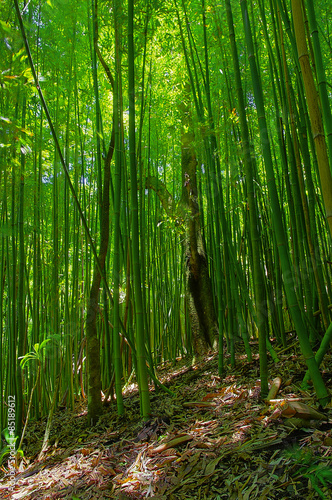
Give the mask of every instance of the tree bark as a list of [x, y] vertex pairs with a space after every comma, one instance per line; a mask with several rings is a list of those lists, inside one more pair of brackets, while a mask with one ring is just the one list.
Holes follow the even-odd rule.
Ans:
[[190, 319], [194, 352], [195, 356], [200, 356], [213, 347], [218, 337], [218, 328], [208, 267], [207, 257], [201, 231], [196, 174], [197, 162], [193, 146], [194, 136], [192, 132], [182, 132], [182, 155], [181, 159], [182, 177], [182, 205], [185, 216], [186, 234], [184, 240], [185, 272], [187, 303]]
[[[208, 262], [201, 230], [196, 175], [197, 161], [193, 145], [194, 137], [193, 132], [183, 131], [181, 147], [182, 195], [180, 202], [176, 205], [171, 195], [162, 181], [152, 175], [146, 179], [146, 188], [155, 190], [167, 214], [171, 217], [184, 222], [185, 231], [183, 242], [185, 262], [184, 267], [186, 298], [190, 321], [194, 356], [199, 358], [210, 349], [216, 346], [219, 333], [208, 266]], [[179, 222], [179, 232], [182, 226]]]
[[[102, 409], [101, 398], [101, 377], [100, 348], [97, 327], [97, 319], [99, 295], [99, 291], [102, 277], [99, 271], [97, 262], [94, 269], [92, 285], [90, 291], [86, 320], [87, 359], [88, 387], [88, 421], [89, 425], [94, 425], [97, 421], [101, 414]], [[108, 154], [105, 160], [103, 190], [101, 210], [100, 247], [98, 259], [100, 268], [103, 272], [106, 258], [109, 240], [109, 197], [110, 175], [110, 165], [114, 150], [114, 127], [113, 127], [111, 140], [109, 148]]]

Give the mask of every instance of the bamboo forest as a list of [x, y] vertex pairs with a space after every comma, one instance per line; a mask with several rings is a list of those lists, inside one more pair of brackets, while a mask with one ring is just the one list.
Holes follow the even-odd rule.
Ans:
[[0, 479], [0, 499], [213, 499], [332, 499], [332, 239], [332, 0], [0, 0]]

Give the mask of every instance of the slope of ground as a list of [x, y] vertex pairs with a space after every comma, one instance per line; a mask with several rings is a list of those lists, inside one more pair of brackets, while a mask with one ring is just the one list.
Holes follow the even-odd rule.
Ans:
[[[305, 365], [299, 359], [284, 352], [279, 354], [280, 362], [270, 365], [271, 380], [277, 376], [281, 378], [281, 388], [270, 404], [260, 401], [260, 388], [257, 356], [250, 365], [239, 353], [236, 368], [229, 371], [222, 380], [217, 376], [217, 357], [212, 355], [189, 369], [183, 359], [174, 364], [166, 364], [158, 370], [158, 377], [173, 394], [151, 388], [152, 419], [143, 423], [139, 413], [139, 396], [134, 385], [127, 390], [124, 398], [126, 413], [124, 417], [117, 417], [115, 402], [105, 406], [104, 413], [97, 426], [92, 429], [86, 428], [86, 401], [79, 401], [74, 412], [60, 410], [54, 415], [49, 447], [44, 457], [38, 460], [47, 420], [30, 423], [24, 444], [24, 457], [19, 466], [14, 480], [11, 484], [6, 461], [2, 464], [0, 499], [27, 500], [69, 499], [67, 500], [153, 498], [162, 500], [183, 499], [241, 499], [332, 499], [332, 404], [323, 411], [317, 407], [313, 391], [301, 391], [301, 381], [305, 372]], [[323, 374], [327, 387], [331, 386], [332, 364], [324, 364]]]

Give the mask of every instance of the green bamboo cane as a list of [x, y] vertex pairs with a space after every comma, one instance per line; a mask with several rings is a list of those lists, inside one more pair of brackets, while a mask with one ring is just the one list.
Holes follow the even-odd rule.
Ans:
[[[276, 64], [273, 64], [273, 71], [271, 67], [273, 96], [276, 110], [276, 121], [280, 123], [278, 129], [278, 140], [285, 180], [293, 234], [292, 241], [294, 252], [294, 260], [297, 277], [298, 294], [298, 298], [303, 308], [306, 301], [306, 309], [310, 315], [312, 303], [312, 284], [309, 279], [307, 264], [307, 259], [310, 234], [304, 230], [309, 228], [309, 219], [305, 217], [306, 214], [307, 202], [305, 195], [302, 171], [298, 160], [296, 135], [293, 125], [294, 123], [292, 109], [289, 99], [288, 100], [289, 112], [287, 108], [286, 97], [286, 90], [289, 98], [289, 86], [288, 70], [284, 78], [279, 78], [277, 71]], [[279, 89], [283, 112], [282, 118], [279, 117], [279, 106], [275, 89], [275, 80], [282, 80]], [[264, 34], [269, 47], [271, 46], [267, 30], [265, 17], [264, 20]], [[291, 117], [291, 121], [293, 136], [293, 142], [291, 138], [288, 117]], [[273, 58], [272, 50], [270, 48], [269, 53], [270, 66], [272, 66]], [[286, 84], [285, 90], [283, 83], [284, 79]], [[281, 66], [281, 62], [279, 62], [279, 69]], [[288, 147], [286, 151], [286, 143]]]
[[[328, 325], [327, 299], [325, 291], [323, 293], [324, 283], [322, 275], [322, 268], [319, 253], [312, 242], [317, 240], [317, 236], [315, 218], [315, 196], [312, 181], [312, 175], [309, 162], [310, 162], [309, 152], [306, 143], [305, 138], [307, 134], [305, 129], [302, 125], [298, 140], [296, 130], [298, 121], [297, 112], [294, 102], [294, 94], [291, 90], [291, 83], [289, 77], [283, 40], [283, 33], [280, 26], [280, 36], [282, 43], [282, 54], [284, 71], [285, 77], [281, 80], [285, 80], [292, 133], [294, 145], [294, 152], [296, 159], [299, 183], [301, 190], [301, 198], [302, 202], [307, 241], [310, 257], [310, 268], [307, 269], [313, 272], [314, 277], [324, 324], [326, 329]], [[306, 179], [306, 185], [308, 192], [308, 203], [306, 202], [305, 189], [303, 182], [303, 176], [301, 168], [301, 160], [299, 156], [299, 146], [301, 150], [304, 160], [304, 167]], [[308, 309], [312, 311], [312, 299], [310, 299], [310, 291], [307, 285], [306, 290]], [[302, 112], [302, 105], [301, 92], [299, 92], [300, 102], [299, 111]], [[303, 266], [305, 261], [304, 258], [300, 261]], [[305, 281], [309, 286], [309, 279]], [[289, 131], [287, 135], [289, 139]]]
[[142, 294], [140, 269], [139, 246], [138, 198], [137, 197], [137, 173], [136, 164], [135, 131], [135, 81], [134, 58], [134, 5], [133, 0], [128, 0], [128, 87], [129, 109], [129, 155], [130, 171], [131, 193], [131, 220], [132, 242], [133, 270], [135, 299], [136, 313], [136, 340], [137, 362], [141, 409], [142, 418], [147, 418], [150, 413], [150, 404], [146, 362], [143, 301]]
[[[314, 196], [312, 184], [312, 177], [310, 167], [306, 168], [309, 156], [304, 140], [306, 134], [305, 129], [297, 137], [297, 124], [299, 119], [294, 100], [294, 92], [291, 92], [291, 82], [287, 65], [287, 58], [285, 52], [285, 47], [282, 28], [280, 26], [279, 30], [281, 43], [282, 63], [280, 59], [280, 72], [285, 76], [280, 80], [285, 83], [285, 90], [283, 93], [283, 98], [286, 102], [286, 96], [287, 94], [288, 110], [285, 102], [284, 103], [285, 120], [289, 116], [293, 140], [290, 137], [290, 131], [286, 120], [286, 132], [288, 143], [290, 148], [294, 147], [294, 162], [296, 161], [299, 184], [305, 225], [306, 237], [311, 264], [307, 272], [312, 270], [313, 272], [321, 309], [323, 313], [323, 319], [326, 329], [328, 325], [327, 302], [326, 293], [323, 293], [324, 284], [321, 271], [320, 257], [313, 245], [313, 241], [316, 241], [316, 230], [314, 204]], [[312, 311], [312, 301], [309, 296], [311, 287], [308, 278], [307, 283], [310, 287], [309, 292], [306, 286], [306, 299], [308, 306], [307, 310]], [[306, 175], [306, 186], [304, 186], [300, 155], [301, 149], [304, 156], [304, 163]], [[304, 190], [307, 186], [308, 192], [308, 201]]]
[[[35, 118], [35, 149], [36, 151], [34, 159], [34, 208], [33, 255], [33, 286], [32, 329], [31, 340], [33, 345], [39, 342], [42, 322], [41, 314], [41, 310], [43, 298], [42, 289], [42, 278], [41, 274], [42, 270], [41, 261], [41, 239], [40, 235], [41, 223], [41, 179], [42, 157], [42, 151], [43, 143], [42, 139], [43, 121], [43, 112], [42, 109], [39, 124], [39, 131], [38, 128], [38, 120]], [[38, 409], [37, 396], [35, 393], [33, 403], [36, 409]]]
[[[293, 191], [292, 198], [302, 201], [302, 207], [303, 217], [298, 218], [297, 230], [304, 235], [299, 237], [304, 241], [305, 256], [299, 257], [300, 261], [294, 260], [295, 267], [299, 269], [299, 274], [302, 278], [304, 291], [303, 296], [306, 306], [307, 313], [305, 318], [310, 329], [310, 335], [315, 333], [312, 327], [313, 300], [312, 298], [315, 294], [315, 284], [320, 297], [324, 298], [320, 292], [324, 286], [322, 278], [320, 276], [318, 264], [319, 256], [314, 248], [313, 243], [312, 232], [315, 226], [314, 203], [310, 202], [311, 183], [311, 175], [310, 166], [306, 173], [306, 183], [309, 194], [308, 201], [306, 195], [300, 157], [300, 144], [302, 149], [301, 153], [304, 155], [304, 165], [309, 157], [305, 152], [305, 141], [306, 131], [304, 126], [299, 134], [296, 132], [299, 125], [299, 118], [295, 102], [295, 98], [291, 80], [288, 69], [283, 32], [280, 21], [280, 16], [278, 16], [279, 24], [279, 36], [283, 61], [279, 61], [280, 73], [284, 75], [280, 80], [285, 83], [285, 90], [283, 84], [281, 87], [283, 91], [282, 95], [285, 126], [288, 149], [288, 156], [290, 159], [290, 168], [293, 178], [293, 186], [297, 183], [299, 187], [297, 191], [300, 195]], [[299, 109], [303, 102], [301, 88], [298, 92], [299, 98]], [[295, 177], [295, 164], [297, 172]], [[299, 292], [299, 298], [303, 297]], [[299, 206], [297, 210], [302, 210]], [[287, 156], [284, 154], [283, 159]]]
[[266, 305], [265, 286], [261, 258], [260, 237], [258, 227], [258, 221], [253, 179], [253, 170], [250, 144], [242, 86], [237, 48], [235, 39], [234, 26], [230, 0], [225, 0], [233, 63], [239, 111], [244, 160], [246, 178], [250, 228], [251, 244], [253, 259], [253, 276], [255, 295], [255, 300], [259, 338], [260, 373], [261, 379], [261, 392], [262, 398], [266, 398], [268, 391], [268, 381], [267, 358], [266, 341], [268, 330], [268, 317], [266, 313]]
[[[97, 14], [95, 6], [98, 3], [94, 0], [91, 0], [92, 24], [92, 36], [89, 37], [90, 45], [92, 69], [93, 85], [95, 100], [95, 116], [96, 138], [96, 144], [97, 148], [96, 152], [97, 172], [97, 183], [98, 207], [101, 207], [103, 194], [102, 169], [102, 159], [101, 155], [102, 149], [101, 143], [102, 131], [102, 121], [99, 96], [98, 73], [96, 46], [95, 40], [97, 35], [96, 31], [97, 18]], [[100, 228], [102, 224], [102, 218], [103, 216], [101, 210], [99, 210]], [[88, 11], [89, 19], [91, 14]]]
[[[300, 99], [298, 113], [295, 105], [293, 108], [299, 128], [299, 145], [303, 161], [303, 168], [306, 180], [306, 187], [308, 195], [308, 214], [310, 226], [307, 230], [311, 235], [312, 242], [317, 242], [326, 235], [326, 231], [318, 231], [317, 225], [320, 220], [319, 205], [316, 201], [316, 192], [314, 184], [315, 171], [312, 171], [308, 139], [313, 143], [312, 134], [307, 132], [306, 121], [307, 115], [302, 105], [303, 101]], [[319, 299], [319, 303], [324, 315], [323, 323], [328, 324], [329, 315], [327, 311], [328, 302], [331, 295], [329, 283], [329, 279], [324, 282], [322, 256], [326, 254], [322, 250], [321, 245], [314, 245], [314, 247], [309, 243], [312, 269], [314, 273]], [[310, 150], [314, 152], [314, 145], [310, 143]], [[327, 281], [328, 295], [325, 291], [326, 289], [325, 284]], [[315, 157], [313, 157], [312, 163], [315, 164]]]
[[[209, 66], [208, 47], [206, 24], [205, 0], [202, 0], [202, 11], [204, 50], [205, 72], [205, 88], [208, 112], [208, 125], [210, 132], [210, 136], [211, 148], [210, 155], [208, 154], [207, 139], [205, 139], [206, 149], [208, 156], [207, 160], [211, 168], [211, 173], [209, 168], [208, 174], [211, 174], [211, 189], [214, 195], [208, 198], [210, 201], [215, 200], [215, 234], [217, 245], [221, 240], [221, 228], [225, 241], [227, 231], [223, 199], [222, 184], [216, 172], [220, 173], [220, 166], [218, 150], [215, 132], [215, 127], [211, 99], [210, 72]], [[224, 371], [223, 332], [222, 324], [223, 320], [222, 300], [223, 294], [222, 267], [221, 252], [216, 249], [214, 253], [216, 265], [217, 281], [216, 281], [218, 301], [217, 300], [218, 313], [219, 335], [218, 373], [221, 377]], [[227, 257], [228, 251], [227, 241], [224, 250]], [[221, 219], [219, 219], [219, 212], [221, 215]], [[216, 156], [216, 166], [214, 161]]]
[[[59, 277], [61, 273], [60, 268], [60, 250], [62, 241], [61, 206], [61, 195], [62, 193], [61, 178], [59, 178], [59, 159], [57, 150], [55, 150], [53, 161], [53, 178], [52, 201], [52, 224], [51, 222], [53, 252], [51, 281], [51, 295], [50, 293], [51, 309], [50, 319], [51, 321], [50, 329], [51, 334], [58, 334], [60, 331], [60, 288]], [[56, 93], [55, 116], [55, 131], [58, 135], [60, 115], [60, 104], [59, 67], [56, 70]], [[59, 373], [59, 359], [55, 356], [50, 359], [50, 377], [54, 381], [58, 372]], [[44, 399], [48, 393], [44, 390]], [[43, 377], [44, 384], [47, 377]], [[40, 382], [39, 380], [38, 385], [39, 386]], [[41, 390], [38, 386], [39, 391]]]
[[[113, 304], [113, 298], [107, 283], [104, 277], [101, 264], [87, 224], [86, 219], [83, 213], [70, 177], [68, 169], [61, 150], [56, 131], [53, 124], [46, 102], [37, 77], [24, 27], [19, 7], [17, 0], [14, 0], [17, 15], [29, 62], [36, 87], [52, 134], [56, 149], [58, 155], [65, 174], [66, 181], [67, 181], [82, 222], [86, 236], [95, 259], [95, 264], [107, 291], [108, 296]], [[89, 349], [90, 353], [95, 353], [100, 350], [95, 349], [95, 342], [92, 342]], [[96, 406], [96, 415], [101, 412], [101, 408], [97, 401]], [[95, 284], [95, 290], [97, 287], [96, 282]], [[98, 400], [101, 396], [97, 396]], [[91, 420], [95, 420], [94, 416]], [[123, 325], [120, 326], [123, 330]], [[99, 391], [95, 391], [96, 394]]]
[[327, 138], [327, 143], [329, 152], [330, 164], [331, 169], [332, 147], [332, 123], [331, 108], [327, 88], [328, 86], [327, 79], [322, 56], [322, 51], [319, 38], [319, 34], [314, 4], [313, 0], [306, 0], [307, 11], [315, 59], [315, 65], [317, 73], [317, 81], [320, 98], [323, 117]]
[[[140, 241], [141, 277], [141, 281], [144, 285], [147, 280], [147, 270], [149, 269], [146, 263], [147, 255], [146, 256], [147, 248], [145, 235], [146, 209], [146, 197], [144, 196], [145, 188], [143, 179], [144, 177], [144, 171], [142, 153], [142, 138], [146, 105], [146, 98], [147, 90], [149, 86], [149, 82], [147, 82], [147, 88], [145, 89], [146, 70], [148, 41], [149, 23], [151, 17], [150, 8], [150, 2], [148, 2], [144, 25], [144, 43], [142, 61], [141, 94], [140, 99], [140, 111], [138, 133], [137, 158], [139, 189], [139, 198], [140, 228], [139, 228], [141, 236]], [[151, 334], [148, 325], [148, 311], [147, 307], [148, 297], [147, 298], [148, 291], [147, 286], [142, 286], [142, 299], [144, 315], [144, 330], [150, 333], [146, 337], [146, 354], [150, 370], [150, 371], [154, 371], [154, 362], [151, 350]]]
[[[331, 346], [332, 336], [332, 323], [330, 323], [330, 324], [324, 335], [319, 348], [316, 353], [315, 358], [318, 365], [318, 367], [321, 363], [325, 355], [329, 350]], [[303, 380], [304, 383], [307, 383], [310, 379], [310, 373], [308, 370]]]
[[[103, 327], [104, 332], [103, 335], [105, 344], [104, 351], [104, 355], [102, 358], [102, 377], [104, 386], [108, 384], [112, 377], [111, 372], [112, 368], [111, 357], [111, 339], [109, 321], [109, 307], [107, 293], [104, 285], [102, 291], [104, 306], [103, 314], [104, 318]], [[98, 42], [99, 38], [98, 7], [98, 1], [94, 0], [94, 6], [92, 6], [93, 12], [93, 42], [94, 52], [97, 56], [104, 69], [112, 89], [114, 93], [115, 82], [112, 73], [99, 48]], [[99, 111], [99, 119], [96, 123], [100, 122], [100, 136], [102, 139], [103, 153], [106, 158], [105, 145], [103, 127], [103, 123], [100, 110]], [[110, 177], [110, 185], [111, 203], [114, 203], [114, 190], [112, 176]], [[107, 275], [107, 270], [110, 266], [109, 264], [111, 253], [109, 249], [107, 256], [105, 266], [105, 275]], [[113, 116], [113, 122], [114, 120], [114, 114]]]
[[[19, 205], [18, 222], [19, 258], [18, 292], [17, 299], [18, 328], [17, 332], [18, 336], [17, 347], [17, 356], [23, 356], [25, 333], [25, 289], [24, 282], [25, 254], [24, 222], [25, 186], [25, 167], [26, 163], [25, 154], [21, 152], [20, 165]], [[16, 383], [17, 387], [16, 398], [16, 409], [15, 413], [16, 419], [16, 432], [19, 436], [22, 430], [23, 408], [23, 380], [21, 368], [18, 361], [16, 363]], [[22, 105], [22, 128], [25, 128], [26, 124], [26, 97], [24, 94]]]
[[[82, 260], [82, 256], [80, 250], [80, 218], [75, 206], [72, 211], [73, 223], [74, 230], [72, 243], [73, 247], [73, 269], [71, 303], [71, 311], [70, 322], [72, 329], [70, 345], [71, 364], [70, 389], [72, 395], [70, 404], [74, 405], [74, 395], [79, 393], [77, 383], [78, 379], [76, 369], [73, 369], [73, 359], [75, 368], [79, 354], [78, 349], [78, 345], [80, 330], [80, 267]], [[79, 157], [80, 153], [79, 142], [79, 128], [75, 125], [74, 140], [74, 156], [73, 160], [74, 168], [74, 184], [75, 192], [79, 193], [81, 167], [79, 165]], [[73, 119], [77, 125], [78, 112], [77, 105], [78, 98], [77, 93], [78, 92], [77, 77], [78, 70], [76, 58], [74, 54], [73, 58], [74, 76], [73, 103], [74, 107]]]
[[[105, 264], [109, 241], [109, 196], [110, 174], [110, 164], [105, 158], [104, 169], [104, 184], [101, 178], [101, 150], [100, 143], [101, 129], [101, 119], [99, 97], [99, 91], [97, 83], [97, 59], [94, 47], [91, 50], [92, 70], [94, 85], [95, 109], [96, 117], [97, 153], [97, 191], [99, 211], [99, 224], [95, 221], [96, 225], [100, 230], [100, 246], [98, 258], [98, 262], [99, 266], [95, 263], [89, 297], [86, 318], [86, 339], [87, 361], [88, 393], [88, 421], [92, 426], [97, 422], [102, 410], [101, 401], [102, 371], [100, 355], [100, 339], [97, 326], [99, 291], [102, 276], [105, 276]], [[92, 0], [92, 11], [94, 16], [94, 0]], [[110, 149], [113, 155], [114, 144]], [[95, 28], [95, 22], [93, 22], [93, 31]], [[91, 38], [94, 39], [94, 33]]]
[[[8, 183], [8, 172], [6, 167], [3, 173], [3, 198], [2, 202], [3, 208], [3, 218], [4, 228], [8, 227], [8, 231], [3, 238], [4, 257], [7, 274], [2, 276], [2, 287], [7, 290], [7, 307], [5, 311], [7, 318], [7, 334], [2, 337], [4, 354], [2, 369], [2, 375], [5, 382], [3, 394], [5, 401], [8, 396], [15, 396], [16, 392], [16, 375], [15, 371], [16, 355], [16, 336], [17, 328], [16, 313], [17, 291], [16, 281], [17, 263], [17, 243], [15, 227], [16, 222], [15, 213], [15, 203], [16, 181], [15, 169], [12, 169], [11, 181]], [[15, 148], [11, 145], [10, 152], [1, 155], [5, 165], [9, 164], [8, 158], [10, 153], [15, 158]], [[6, 417], [2, 409], [4, 420], [6, 422]], [[10, 196], [6, 195], [10, 192]]]
[[[18, 0], [14, 0], [15, 7], [19, 23], [27, 54], [35, 85], [41, 101], [52, 135], [57, 152], [67, 181], [75, 204], [79, 213], [87, 240], [89, 244], [95, 260], [98, 269], [101, 275], [103, 276], [102, 269], [99, 264], [98, 254], [87, 223], [69, 174], [67, 166], [63, 156], [56, 132], [38, 79], [35, 69], [24, 27], [18, 4]], [[107, 281], [102, 277], [110, 301], [113, 302], [113, 298], [107, 283]]]
[[[4, 354], [5, 350], [5, 346], [7, 338], [4, 334], [3, 322], [4, 318], [4, 305], [5, 287], [6, 279], [5, 256], [5, 239], [3, 236], [1, 243], [1, 248], [0, 252], [1, 256], [0, 281], [0, 359], [3, 360], [2, 365], [0, 371], [0, 387], [5, 389], [3, 381], [6, 370], [6, 357]], [[1, 390], [0, 395], [0, 429], [4, 429], [4, 409], [5, 405], [3, 404], [4, 400], [4, 394], [5, 390]], [[4, 219], [4, 215], [2, 212], [1, 217], [1, 223]]]
[[258, 72], [255, 57], [252, 40], [251, 30], [246, 0], [241, 0], [241, 8], [244, 27], [252, 80], [254, 91], [261, 140], [261, 144], [268, 183], [269, 194], [272, 211], [273, 223], [278, 245], [280, 259], [283, 272], [283, 278], [287, 300], [301, 346], [302, 353], [308, 366], [318, 399], [323, 406], [329, 401], [329, 397], [310, 345], [295, 292], [294, 280], [288, 254], [282, 222], [282, 217], [274, 178], [273, 165], [265, 115], [264, 102], [260, 76]]
[[[8, 353], [7, 376], [8, 383], [7, 384], [8, 395], [16, 395], [16, 375], [15, 371], [16, 361], [16, 350], [17, 328], [17, 289], [16, 285], [17, 263], [17, 237], [15, 229], [16, 219], [15, 203], [16, 195], [15, 191], [16, 185], [16, 179], [15, 168], [12, 172], [11, 201], [11, 218], [10, 222], [11, 226], [11, 238], [7, 242], [7, 256], [8, 268], [12, 267], [9, 283], [8, 312], [9, 329], [8, 338]], [[13, 157], [15, 157], [15, 153], [13, 151]]]
[[[70, 311], [70, 293], [74, 293], [74, 283], [76, 272], [76, 266], [75, 251], [73, 251], [72, 278], [71, 288], [69, 282], [69, 255], [71, 244], [71, 227], [75, 227], [74, 220], [70, 220], [70, 209], [68, 185], [65, 181], [64, 186], [64, 204], [63, 208], [64, 224], [64, 263], [65, 285], [64, 308], [63, 317], [64, 315], [64, 342], [66, 346], [65, 350], [67, 359], [64, 365], [64, 373], [62, 377], [62, 382], [68, 392], [69, 405], [72, 410], [74, 409], [74, 382], [72, 362], [73, 356], [73, 336]], [[66, 129], [65, 136], [65, 144], [64, 157], [66, 164], [70, 164], [70, 128], [71, 108], [73, 89], [73, 72], [76, 73], [76, 68], [73, 69], [74, 61], [74, 56], [76, 40], [76, 11], [74, 11], [73, 25], [72, 30], [72, 43], [69, 58], [70, 57], [68, 79], [69, 77], [69, 85], [67, 97]], [[58, 379], [53, 383], [58, 384]]]
[[119, 415], [123, 415], [124, 411], [121, 382], [122, 374], [122, 370], [119, 333], [120, 335], [120, 299], [119, 295], [120, 277], [120, 233], [121, 229], [120, 224], [121, 194], [122, 148], [120, 129], [121, 120], [120, 111], [120, 97], [121, 89], [120, 85], [121, 79], [121, 56], [120, 47], [121, 25], [118, 19], [120, 19], [121, 7], [119, 1], [114, 1], [114, 21], [115, 43], [115, 68], [114, 99], [114, 117], [115, 139], [115, 162], [114, 185], [114, 236], [113, 259], [113, 297], [114, 301], [113, 314], [114, 318], [113, 331], [113, 344], [114, 354], [113, 354], [115, 374], [115, 388], [117, 403], [117, 410]]
[[317, 93], [310, 65], [305, 32], [301, 0], [291, 0], [293, 19], [298, 55], [306, 94], [309, 113], [316, 152], [319, 171], [321, 184], [321, 190], [326, 212], [326, 216], [330, 231], [332, 237], [332, 179], [327, 150], [321, 113], [317, 97]]
[[[205, 155], [208, 167], [207, 171], [208, 183], [208, 200], [209, 210], [213, 215], [215, 222], [212, 226], [216, 232], [214, 241], [221, 242], [221, 233], [225, 241], [224, 251], [228, 255], [233, 252], [229, 230], [225, 215], [224, 202], [224, 198], [220, 173], [220, 161], [214, 128], [214, 121], [212, 111], [210, 95], [211, 93], [210, 88], [207, 39], [205, 27], [205, 5], [203, 1], [202, 6], [204, 37], [203, 41], [205, 66], [204, 73], [197, 55], [198, 62], [202, 75], [208, 111], [208, 126], [207, 130], [203, 130]], [[199, 122], [204, 124], [204, 112], [202, 108], [202, 99], [197, 77], [193, 78], [191, 67], [192, 64], [194, 71], [194, 75], [197, 75], [196, 64], [191, 50], [191, 64], [186, 50], [183, 34], [181, 35], [182, 43], [190, 82], [196, 110]], [[232, 296], [231, 289], [233, 285], [230, 279], [229, 271], [226, 275], [229, 293], [228, 298], [228, 324], [231, 332], [233, 329], [230, 322], [234, 315], [231, 314], [231, 307]], [[222, 285], [221, 272], [222, 267], [219, 251], [215, 249], [214, 253], [218, 275], [218, 295], [222, 296], [221, 283]], [[223, 368], [223, 350], [222, 331], [223, 330], [219, 329], [219, 345], [221, 350], [219, 352], [219, 371], [222, 372]], [[219, 322], [222, 323], [222, 317], [220, 303], [220, 299], [218, 302]], [[181, 24], [179, 14], [178, 19], [181, 34]], [[197, 54], [197, 49], [195, 49], [195, 53]]]

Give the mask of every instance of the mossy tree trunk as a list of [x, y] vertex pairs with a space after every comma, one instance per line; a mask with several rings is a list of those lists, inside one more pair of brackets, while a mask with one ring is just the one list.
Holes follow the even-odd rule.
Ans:
[[183, 128], [181, 140], [181, 167], [182, 195], [180, 201], [177, 205], [163, 182], [156, 177], [150, 175], [146, 180], [146, 188], [153, 189], [157, 194], [165, 210], [170, 217], [184, 223], [178, 225], [179, 231], [184, 230], [184, 236], [182, 240], [184, 252], [184, 270], [186, 293], [186, 299], [190, 320], [194, 357], [200, 357], [210, 349], [216, 346], [219, 333], [208, 266], [208, 260], [201, 231], [200, 214], [200, 209], [198, 201], [197, 178], [196, 174], [197, 162], [194, 147], [194, 134], [190, 131], [188, 113], [188, 109], [183, 109]]
[[[86, 327], [88, 375], [88, 421], [89, 425], [94, 425], [97, 421], [101, 414], [102, 409], [101, 402], [101, 378], [100, 347], [97, 329], [97, 318], [99, 310], [99, 291], [102, 277], [96, 262], [94, 270], [87, 311], [86, 320]], [[109, 240], [109, 197], [110, 175], [110, 165], [114, 149], [114, 127], [107, 157], [105, 160], [103, 189], [101, 211], [100, 246], [98, 259], [100, 268], [103, 272], [105, 264]]]
[[182, 137], [182, 153], [181, 157], [182, 179], [182, 208], [185, 215], [185, 237], [183, 241], [185, 260], [185, 274], [187, 303], [190, 319], [194, 352], [195, 356], [200, 356], [210, 348], [212, 348], [218, 336], [218, 328], [208, 267], [208, 262], [201, 230], [196, 173], [197, 161], [193, 146], [194, 136], [192, 132], [183, 132]]

